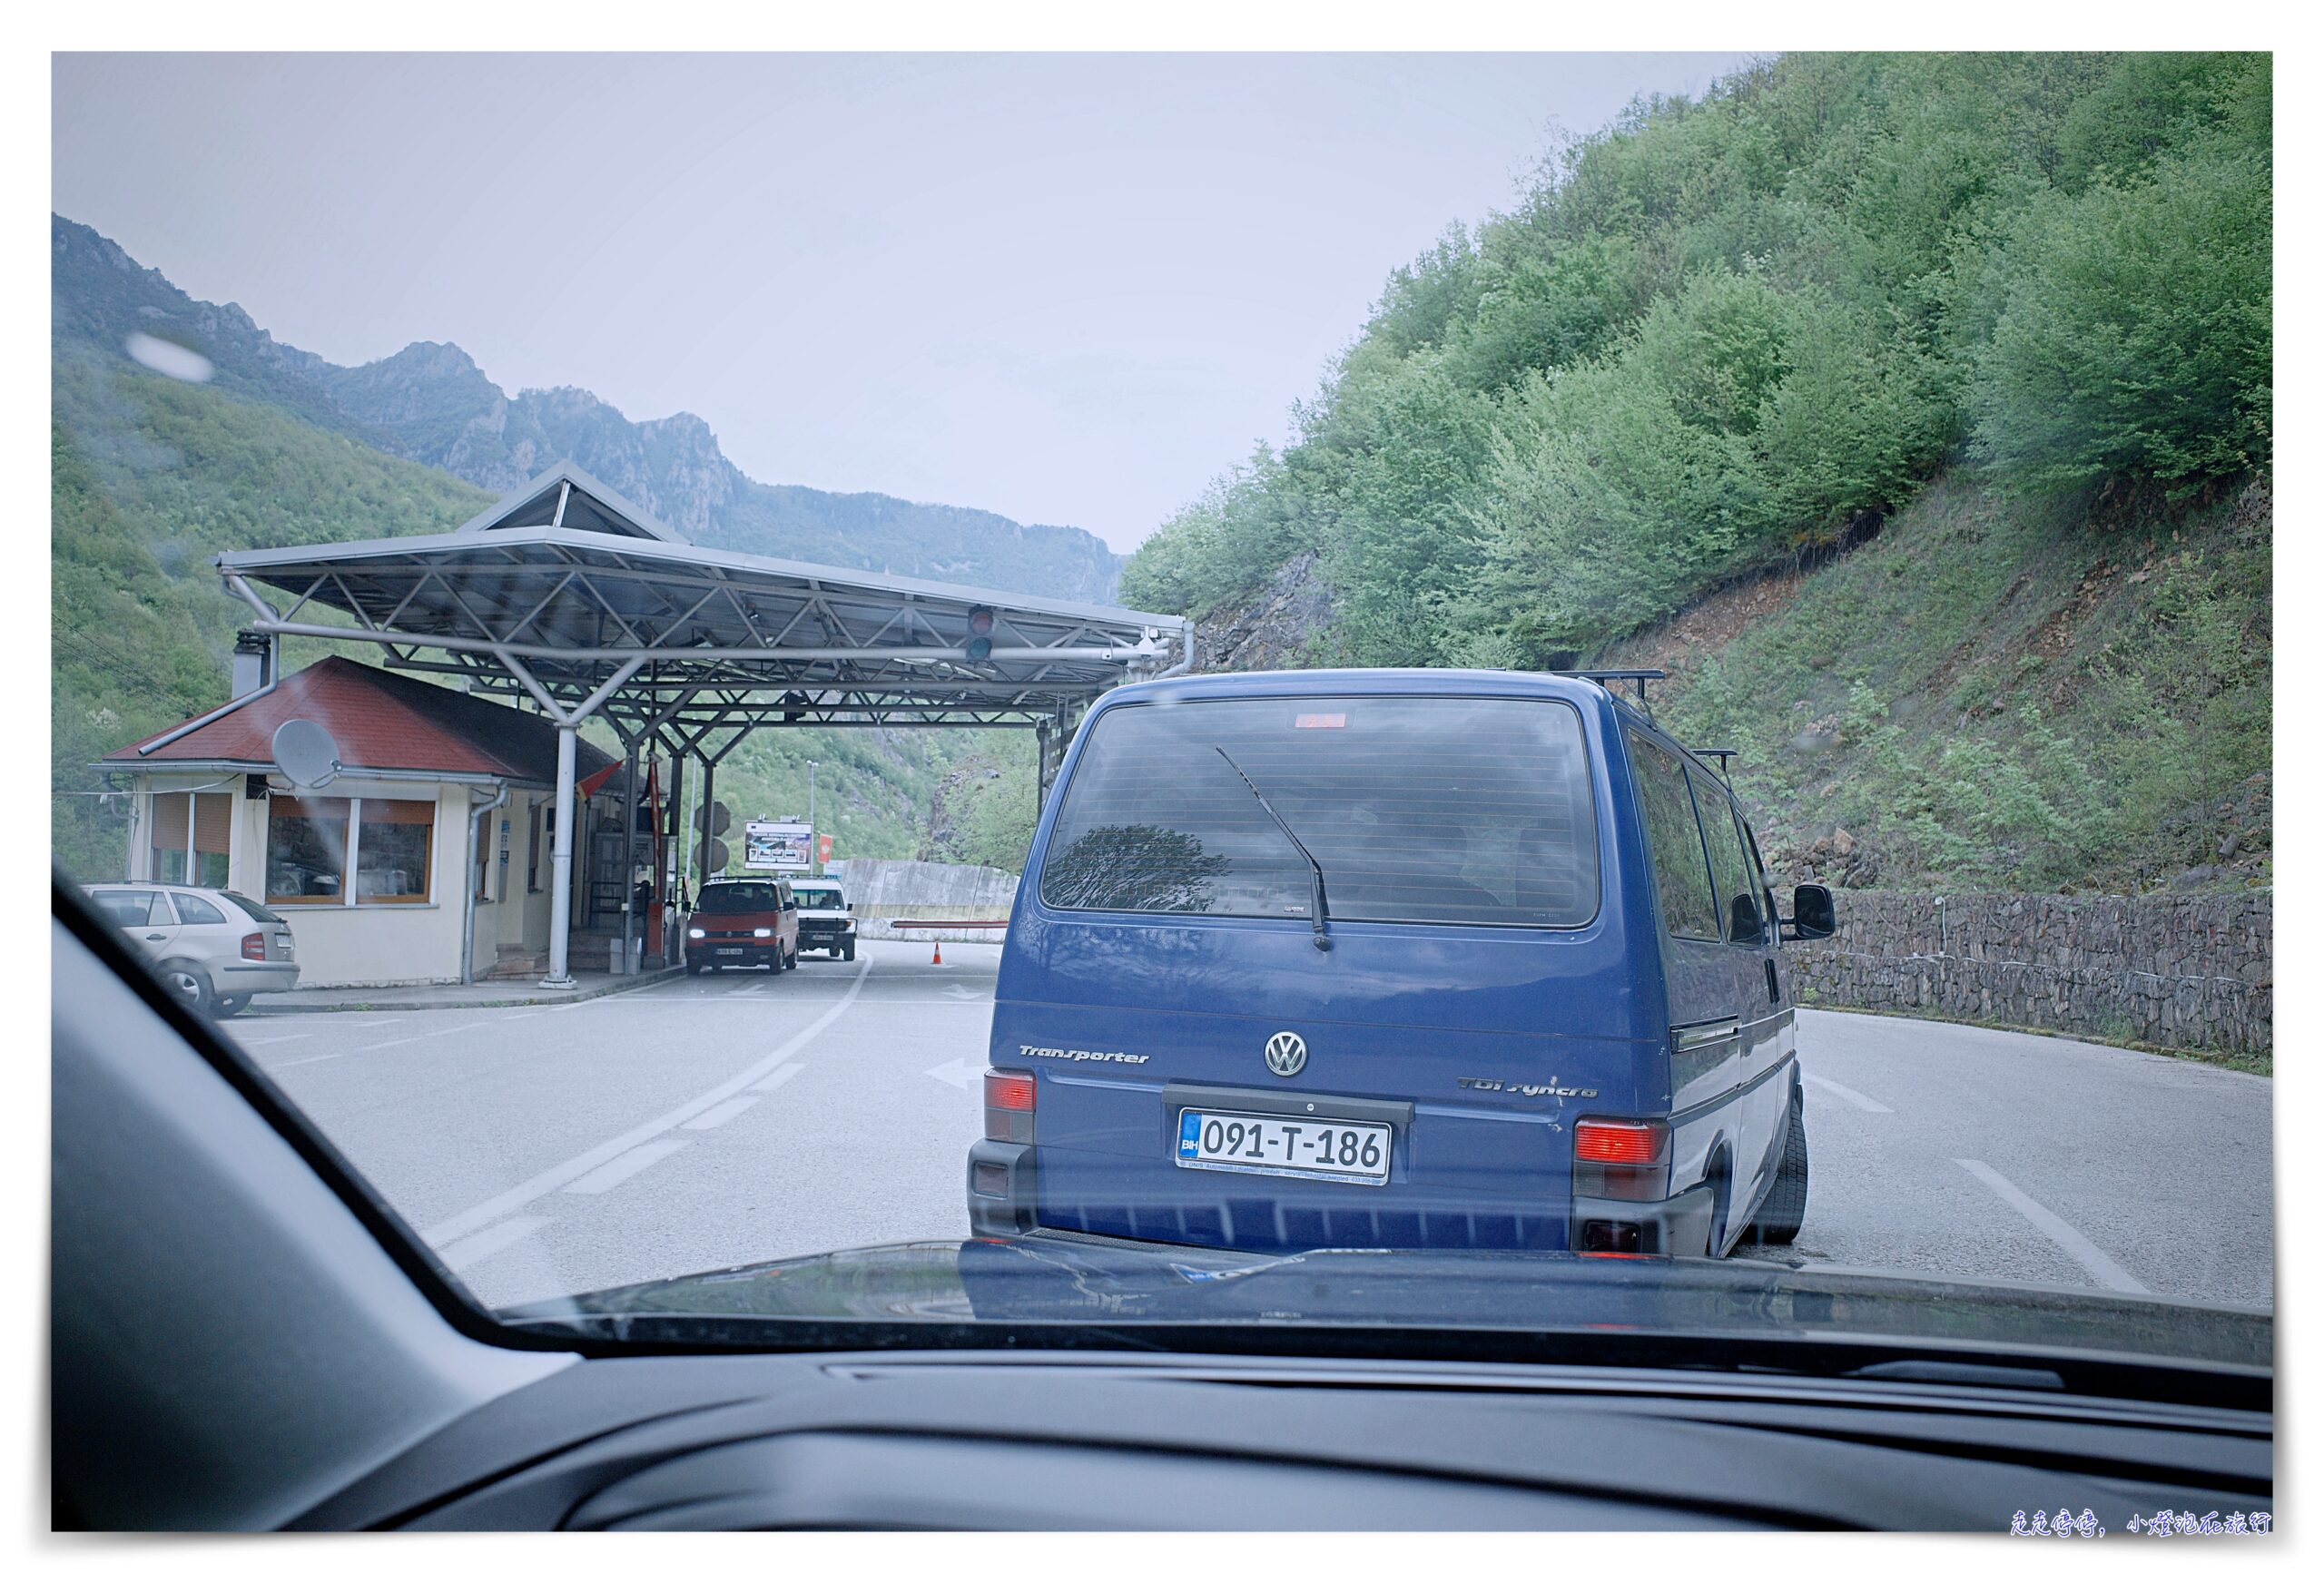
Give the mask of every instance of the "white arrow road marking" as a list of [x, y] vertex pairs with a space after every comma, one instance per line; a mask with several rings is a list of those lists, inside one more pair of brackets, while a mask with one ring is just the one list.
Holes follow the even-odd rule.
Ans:
[[944, 993], [957, 999], [980, 1001], [986, 998], [982, 995], [957, 983], [949, 987]]
[[422, 1238], [432, 1247], [440, 1247], [468, 1235], [560, 1188], [731, 1097], [765, 1077], [837, 1020], [854, 1001], [874, 959], [865, 952], [848, 992], [837, 1004], [781, 1046], [741, 1073], [665, 1115], [542, 1172], [500, 1194], [421, 1232]]
[[963, 1058], [957, 1057], [944, 1065], [928, 1069], [925, 1075], [964, 1091], [980, 1080], [984, 1069], [981, 1064], [972, 1064]]
[[1805, 1080], [1828, 1092], [1860, 1109], [1872, 1113], [1894, 1114], [1890, 1107], [1857, 1091], [1814, 1074], [1805, 1074]]
[[1955, 1163], [1973, 1174], [2054, 1243], [2101, 1283], [2116, 1290], [2134, 1294], [2146, 1294], [2149, 1291], [2079, 1231], [2024, 1192], [1983, 1161], [1956, 1159]]

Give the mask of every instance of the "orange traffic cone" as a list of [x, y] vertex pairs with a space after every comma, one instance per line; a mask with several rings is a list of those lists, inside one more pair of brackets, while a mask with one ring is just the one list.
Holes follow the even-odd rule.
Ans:
[[934, 941], [935, 948], [931, 966], [941, 966], [940, 938]]

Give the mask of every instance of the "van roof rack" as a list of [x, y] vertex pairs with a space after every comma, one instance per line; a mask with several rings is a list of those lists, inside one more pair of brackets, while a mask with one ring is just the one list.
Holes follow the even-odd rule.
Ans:
[[1638, 707], [1651, 720], [1651, 709], [1647, 695], [1647, 683], [1667, 679], [1667, 671], [1654, 668], [1636, 669], [1561, 670], [1552, 674], [1593, 681], [1611, 693], [1615, 691], [1615, 683], [1626, 682], [1635, 683]]
[[1689, 750], [1695, 757], [1718, 761], [1718, 768], [1723, 779], [1732, 785], [1731, 761], [1740, 754], [1738, 749], [1722, 747], [1708, 748], [1697, 747]]

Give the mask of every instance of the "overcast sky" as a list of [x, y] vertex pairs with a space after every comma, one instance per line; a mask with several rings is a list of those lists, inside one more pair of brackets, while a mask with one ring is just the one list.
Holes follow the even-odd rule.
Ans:
[[698, 412], [742, 469], [761, 480], [884, 492], [1088, 527], [1126, 551], [1260, 438], [1276, 442], [1394, 269], [1451, 223], [1504, 207], [1561, 129], [1593, 131], [1638, 93], [1699, 91], [1741, 55], [57, 56], [54, 206], [111, 237], [198, 299], [238, 301], [279, 339], [350, 365], [381, 358], [417, 339], [457, 341], [506, 389], [576, 384], [638, 418]]

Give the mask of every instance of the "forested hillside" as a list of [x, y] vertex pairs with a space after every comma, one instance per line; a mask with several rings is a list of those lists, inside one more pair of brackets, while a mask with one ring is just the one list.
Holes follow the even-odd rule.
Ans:
[[[1840, 866], [1859, 883], [2140, 884], [2208, 868], [2227, 839], [2217, 793], [2266, 770], [2271, 384], [2271, 65], [2264, 55], [1795, 55], [1753, 66], [1698, 98], [1647, 102], [1546, 167], [1513, 206], [1401, 269], [1278, 452], [1264, 446], [1172, 519], [1124, 568], [1127, 603], [1208, 615], [1262, 662], [1541, 667], [1658, 648], [1654, 634], [1709, 595], [1778, 573], [1750, 622], [1659, 647], [1682, 666], [1664, 708], [1695, 735], [1739, 737], [1749, 788], [1797, 826], [1797, 855], [1875, 829], [1887, 860]], [[1275, 616], [1297, 608], [1314, 620], [1288, 652]], [[1875, 541], [1810, 578], [1794, 574]]]

